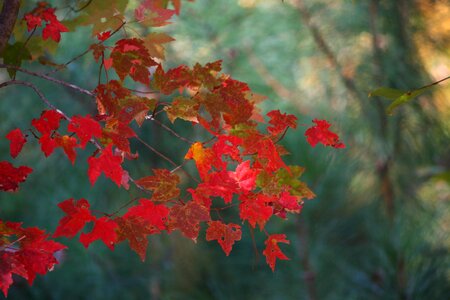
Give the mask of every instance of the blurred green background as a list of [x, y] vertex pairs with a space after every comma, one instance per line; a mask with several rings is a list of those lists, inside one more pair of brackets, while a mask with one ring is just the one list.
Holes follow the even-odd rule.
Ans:
[[[328, 119], [348, 147], [344, 150], [321, 147], [311, 148], [305, 141], [304, 126], [289, 131], [282, 143], [292, 152], [285, 162], [306, 167], [304, 179], [317, 195], [316, 199], [307, 201], [300, 216], [289, 216], [288, 220], [272, 220], [268, 225], [268, 232], [285, 232], [292, 244], [281, 246], [291, 261], [279, 261], [273, 274], [261, 254], [265, 236], [257, 230], [252, 234], [245, 226], [242, 239], [227, 258], [216, 242], [206, 242], [201, 237], [196, 244], [178, 234], [151, 236], [145, 264], [124, 242], [112, 252], [100, 243], [93, 243], [87, 251], [77, 240], [59, 239], [68, 246], [55, 270], [37, 278], [32, 287], [19, 278], [10, 290], [8, 299], [356, 299], [448, 299], [450, 292], [450, 179], [450, 84], [444, 83], [388, 116], [384, 113], [388, 100], [367, 97], [370, 91], [382, 85], [409, 91], [450, 75], [450, 3], [445, 0], [284, 0], [233, 0], [219, 1], [197, 0], [184, 3], [181, 15], [169, 26], [161, 29], [177, 39], [168, 47], [166, 67], [223, 60], [224, 71], [239, 80], [247, 82], [254, 91], [269, 97], [261, 106], [262, 112], [277, 109], [298, 115], [299, 124], [310, 125], [313, 118]], [[60, 150], [45, 160], [36, 140], [27, 144], [14, 164], [33, 166], [34, 172], [17, 193], [0, 193], [0, 220], [24, 221], [24, 226], [38, 226], [52, 233], [62, 215], [56, 204], [70, 197], [88, 199], [96, 210], [111, 212], [139, 193], [119, 189], [104, 177], [93, 187], [88, 183], [86, 158], [91, 152], [79, 153], [78, 162], [74, 168]], [[22, 88], [8, 87], [0, 90], [0, 129], [4, 134], [17, 127], [27, 130], [28, 122], [45, 108], [32, 91]], [[95, 107], [91, 100], [71, 91], [44, 81], [19, 74], [18, 79], [34, 81], [53, 103], [69, 114], [95, 114]], [[142, 127], [140, 137], [179, 163], [189, 146], [150, 122]], [[96, 86], [98, 67], [88, 55], [54, 76], [90, 89]], [[89, 47], [89, 27], [63, 35], [60, 49], [51, 59], [62, 63]], [[127, 166], [135, 178], [148, 173], [151, 168], [170, 166], [137, 143], [133, 147], [141, 156], [139, 163], [131, 162]], [[178, 120], [174, 127], [180, 134], [196, 139], [202, 135]], [[0, 139], [2, 160], [9, 160], [7, 139]], [[7, 73], [1, 70], [1, 81], [7, 80]], [[33, 65], [34, 70], [49, 68]]]

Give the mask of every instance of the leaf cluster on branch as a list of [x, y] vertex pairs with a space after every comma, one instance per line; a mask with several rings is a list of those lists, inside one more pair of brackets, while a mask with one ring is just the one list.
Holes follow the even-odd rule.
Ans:
[[[10, 156], [20, 160], [20, 151], [30, 142], [37, 141], [45, 157], [62, 150], [74, 167], [85, 163], [78, 158], [77, 153], [84, 150], [91, 154], [87, 160], [89, 181], [93, 186], [102, 174], [121, 188], [140, 190], [142, 197], [125, 200], [123, 206], [114, 211], [102, 212], [92, 209], [88, 199], [68, 199], [57, 204], [64, 214], [53, 234], [49, 235], [37, 228], [23, 228], [21, 224], [0, 220], [0, 288], [6, 296], [12, 281], [12, 274], [17, 274], [32, 283], [37, 274], [46, 274], [57, 262], [55, 253], [67, 247], [48, 238], [73, 237], [80, 233], [79, 240], [86, 247], [100, 239], [111, 251], [119, 243], [128, 241], [130, 247], [144, 260], [150, 235], [179, 231], [188, 238], [196, 241], [202, 226], [206, 226], [206, 241], [217, 241], [228, 256], [234, 244], [241, 239], [242, 227], [226, 219], [220, 214], [224, 210], [238, 211], [237, 217], [252, 228], [257, 227], [268, 236], [263, 252], [270, 267], [274, 270], [276, 259], [287, 260], [278, 243], [289, 243], [285, 234], [269, 234], [265, 229], [266, 223], [274, 217], [285, 219], [288, 213], [297, 214], [301, 212], [304, 200], [314, 198], [314, 193], [299, 178], [304, 170], [301, 166], [287, 166], [281, 157], [289, 152], [279, 143], [288, 129], [297, 127], [297, 117], [274, 110], [263, 117], [256, 107], [259, 97], [253, 93], [248, 85], [221, 72], [221, 61], [190, 67], [183, 65], [169, 69], [164, 67], [164, 44], [173, 40], [167, 34], [151, 32], [142, 37], [139, 32], [168, 24], [173, 15], [180, 13], [181, 1], [147, 0], [141, 2], [131, 15], [126, 0], [109, 1], [79, 1], [76, 7], [55, 8], [44, 2], [39, 2], [32, 11], [20, 12], [12, 37], [2, 53], [3, 62], [0, 67], [8, 70], [11, 80], [0, 83], [0, 89], [16, 84], [31, 88], [46, 107], [36, 118], [5, 134], [10, 143]], [[60, 85], [91, 97], [97, 108], [97, 115], [73, 115], [54, 106], [35, 83], [16, 79], [22, 72]], [[75, 30], [79, 26], [92, 26], [91, 44], [87, 50], [63, 64], [49, 63], [33, 44], [58, 43], [66, 32]], [[146, 122], [153, 122], [176, 137], [181, 142], [191, 144], [180, 165], [144, 141], [135, 128], [141, 126]], [[99, 75], [97, 86], [93, 90], [57, 79], [55, 74], [82, 57], [90, 55], [98, 65]], [[171, 165], [171, 169], [157, 168], [142, 178], [134, 179], [132, 170], [124, 170], [123, 162], [140, 158], [130, 145], [131, 138], [136, 140]], [[29, 166], [16, 167], [8, 161], [0, 161], [0, 189], [4, 192], [15, 192], [33, 171]], [[337, 135], [329, 130], [330, 124], [324, 120], [313, 120], [317, 124], [306, 131], [307, 140], [313, 147], [318, 143], [337, 148], [345, 147]], [[180, 135], [161, 121], [161, 114], [166, 114], [171, 123], [184, 122], [189, 126], [203, 128], [211, 137], [205, 141], [191, 140]], [[38, 61], [50, 70], [46, 73], [37, 73], [22, 66], [27, 61]], [[182, 171], [190, 181], [190, 187], [182, 192], [179, 187], [183, 180], [179, 175]], [[184, 166], [190, 160], [195, 162], [197, 174], [189, 174]], [[131, 83], [152, 92], [147, 95], [126, 86]], [[91, 232], [82, 232], [88, 223], [93, 223]], [[162, 102], [161, 95], [173, 100]]]

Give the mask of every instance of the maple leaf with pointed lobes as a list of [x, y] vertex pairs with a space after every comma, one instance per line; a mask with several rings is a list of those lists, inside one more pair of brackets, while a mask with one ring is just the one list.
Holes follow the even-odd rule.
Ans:
[[144, 45], [144, 41], [136, 38], [129, 39], [124, 39], [117, 41], [115, 46], [112, 51], [110, 56], [113, 61], [113, 66], [122, 82], [128, 74], [133, 80], [142, 83], [146, 85], [150, 84], [150, 73], [147, 67], [156, 66], [157, 64], [150, 56]]
[[39, 144], [41, 144], [41, 149], [42, 151], [46, 157], [50, 156], [53, 152], [55, 148], [59, 147], [58, 146], [56, 139], [52, 138], [51, 135], [52, 134], [46, 133], [48, 134], [43, 134], [39, 139]]
[[39, 27], [42, 26], [42, 18], [39, 16], [37, 16], [29, 13], [24, 16], [24, 20], [26, 21], [28, 31], [32, 31], [35, 27]]
[[165, 107], [164, 108], [170, 121], [173, 123], [178, 118], [191, 122], [198, 123], [198, 116], [199, 104], [191, 99], [183, 97], [176, 97], [171, 104]]
[[119, 225], [117, 230], [118, 238], [117, 243], [124, 241], [126, 238], [129, 243], [131, 249], [135, 251], [140, 257], [142, 261], [145, 261], [147, 246], [148, 248], [148, 241], [147, 237], [149, 233], [148, 226], [142, 218], [138, 217], [130, 217], [126, 218], [120, 217], [113, 220]]
[[103, 31], [105, 32], [97, 33], [96, 35], [97, 39], [102, 42], [108, 39], [111, 35], [111, 31]]
[[240, 123], [246, 123], [252, 117], [254, 108], [254, 103], [250, 102], [246, 97], [246, 92], [249, 92], [250, 90], [247, 84], [230, 78], [227, 78], [215, 91], [215, 93], [219, 94], [222, 98], [228, 108], [229, 112], [223, 114], [223, 118], [226, 123], [231, 126], [236, 125]]
[[10, 155], [14, 158], [16, 158], [21, 151], [23, 147], [26, 142], [26, 138], [22, 132], [19, 128], [10, 131], [6, 136], [6, 138], [10, 140]]
[[60, 121], [63, 117], [64, 118], [62, 114], [55, 110], [47, 110], [43, 111], [39, 119], [33, 119], [31, 123], [42, 135], [49, 134], [53, 131], [58, 129], [60, 125]]
[[45, 274], [54, 267], [58, 262], [53, 254], [67, 247], [52, 240], [47, 240], [48, 236], [44, 231], [37, 228], [22, 228], [21, 223], [7, 222], [0, 221], [0, 235], [3, 239], [0, 239], [0, 249], [7, 249], [0, 252], [0, 288], [6, 296], [10, 285], [12, 284], [12, 273], [16, 274], [22, 277], [28, 281], [31, 286], [37, 274]]
[[288, 127], [296, 129], [297, 125], [297, 117], [291, 114], [285, 114], [287, 113], [282, 114], [279, 110], [273, 110], [268, 113], [266, 115], [272, 119], [268, 123], [272, 125], [266, 129], [273, 135], [277, 135], [284, 132]]
[[103, 217], [94, 221], [94, 226], [91, 232], [87, 233], [81, 233], [79, 240], [87, 249], [91, 243], [97, 240], [102, 240], [105, 245], [112, 250], [114, 250], [114, 245], [116, 242], [118, 237], [116, 231], [118, 227], [117, 223], [107, 217]]
[[43, 39], [45, 40], [49, 38], [53, 39], [54, 41], [58, 43], [60, 41], [61, 37], [61, 32], [67, 32], [69, 31], [66, 26], [63, 25], [63, 24], [56, 20], [49, 23], [45, 27], [42, 32]]
[[53, 237], [59, 237], [64, 236], [70, 238], [75, 236], [84, 227], [87, 222], [95, 221], [96, 219], [91, 213], [89, 209], [90, 205], [86, 199], [81, 199], [75, 202], [73, 198], [70, 198], [58, 204], [58, 207], [68, 215], [61, 219]]
[[76, 158], [76, 153], [74, 149], [77, 145], [77, 140], [73, 137], [67, 135], [61, 136], [57, 134], [53, 137], [49, 134], [44, 134], [39, 138], [39, 142], [41, 145], [41, 149], [46, 157], [50, 156], [53, 152], [55, 148], [59, 147], [63, 148], [63, 150], [73, 165]]
[[263, 255], [266, 256], [266, 261], [272, 270], [273, 272], [275, 269], [276, 259], [285, 260], [289, 260], [289, 259], [281, 250], [278, 245], [278, 243], [283, 243], [290, 244], [289, 240], [286, 239], [286, 235], [284, 234], [273, 234], [268, 236], [267, 240], [265, 242], [266, 247], [263, 252]]
[[345, 144], [339, 140], [339, 136], [335, 133], [329, 130], [329, 128], [332, 125], [325, 120], [320, 120], [314, 119], [313, 121], [316, 125], [306, 130], [305, 135], [309, 144], [313, 147], [315, 147], [317, 143], [321, 143], [326, 146], [330, 146], [336, 148], [345, 148]]
[[241, 202], [239, 205], [240, 217], [243, 221], [247, 220], [252, 227], [255, 228], [257, 223], [262, 231], [266, 223], [270, 218], [273, 214], [273, 208], [269, 205], [273, 200], [272, 198], [266, 195], [262, 194], [256, 194], [250, 193], [241, 195], [239, 199]]
[[121, 167], [122, 159], [120, 156], [115, 156], [112, 151], [112, 145], [109, 145], [101, 151], [99, 158], [93, 157], [89, 157], [88, 160], [89, 167], [88, 170], [88, 176], [92, 186], [101, 174], [103, 173], [120, 187], [121, 184], [124, 185], [122, 181], [123, 176], [124, 172], [123, 168]]
[[59, 147], [62, 147], [64, 152], [72, 163], [73, 164], [75, 163], [76, 155], [74, 148], [77, 147], [77, 140], [73, 137], [71, 137], [67, 135], [62, 135], [64, 136], [60, 136], [56, 137], [56, 140]]
[[187, 237], [191, 239], [195, 242], [198, 236], [200, 229], [200, 222], [210, 221], [209, 209], [198, 203], [193, 201], [190, 201], [183, 205], [179, 204], [172, 207], [170, 211], [168, 223], [168, 227], [169, 231], [173, 230], [178, 229]]
[[136, 135], [135, 131], [130, 127], [128, 125], [121, 122], [114, 118], [109, 118], [106, 125], [103, 129], [101, 141], [104, 145], [112, 144], [122, 151], [126, 153], [131, 153], [129, 138], [135, 137]]
[[301, 200], [299, 196], [295, 196], [286, 191], [283, 191], [277, 198], [273, 203], [274, 203], [274, 214], [282, 218], [286, 218], [286, 212], [300, 213], [302, 209], [303, 205], [303, 201]]
[[205, 195], [210, 196], [222, 197], [226, 204], [232, 201], [233, 194], [239, 193], [239, 186], [233, 178], [231, 172], [225, 170], [218, 172], [213, 172], [209, 174], [208, 181], [199, 184], [197, 188], [197, 192], [200, 192]]
[[68, 126], [68, 131], [76, 133], [81, 142], [80, 147], [84, 149], [86, 145], [93, 137], [100, 138], [102, 135], [102, 129], [99, 123], [93, 119], [92, 119], [90, 115], [86, 115], [85, 117], [81, 116], [73, 116]]
[[139, 200], [139, 205], [134, 206], [130, 208], [126, 214], [124, 214], [123, 218], [127, 218], [136, 217], [142, 219], [147, 226], [149, 234], [158, 233], [161, 231], [167, 229], [166, 224], [169, 213], [169, 209], [164, 205], [158, 205], [154, 204], [151, 200], [143, 198]]
[[167, 201], [176, 198], [180, 195], [180, 190], [177, 186], [180, 182], [179, 176], [170, 172], [169, 170], [165, 169], [153, 169], [154, 176], [150, 176], [144, 177], [136, 181], [137, 184], [145, 188], [145, 189], [153, 191], [152, 198], [153, 201]]
[[218, 165], [216, 157], [211, 149], [203, 147], [202, 143], [196, 141], [190, 148], [185, 156], [185, 159], [193, 159], [195, 162], [200, 176], [202, 180], [207, 181], [208, 177], [208, 172], [211, 170], [212, 166], [216, 166]]
[[237, 162], [242, 162], [242, 159], [240, 153], [239, 147], [243, 142], [241, 138], [234, 136], [223, 135], [219, 135], [217, 139], [212, 148], [218, 158], [220, 159], [224, 156], [228, 157]]
[[257, 144], [258, 148], [257, 149], [258, 158], [256, 166], [257, 168], [261, 168], [260, 167], [269, 172], [275, 171], [281, 168], [289, 169], [285, 164], [281, 158], [277, 148], [273, 141], [270, 139], [260, 139]]
[[259, 169], [250, 168], [250, 160], [247, 160], [237, 166], [235, 172], [232, 172], [232, 178], [234, 178], [239, 186], [244, 192], [248, 192], [252, 190], [256, 187], [256, 179], [260, 171]]
[[150, 55], [151, 56], [156, 58], [165, 59], [164, 51], [165, 51], [163, 44], [171, 42], [175, 40], [175, 39], [171, 37], [164, 33], [158, 33], [152, 32], [147, 35], [143, 40], [144, 40], [144, 44]]
[[26, 166], [21, 166], [16, 168], [10, 163], [6, 161], [0, 161], [0, 190], [8, 192], [15, 192], [18, 188], [18, 184], [25, 181], [27, 177], [33, 170]]
[[210, 221], [208, 224], [209, 226], [206, 232], [206, 240], [208, 241], [217, 240], [220, 245], [227, 256], [231, 253], [232, 247], [235, 242], [240, 240], [242, 235], [241, 228], [239, 225], [230, 223], [231, 224], [225, 224], [220, 221]]

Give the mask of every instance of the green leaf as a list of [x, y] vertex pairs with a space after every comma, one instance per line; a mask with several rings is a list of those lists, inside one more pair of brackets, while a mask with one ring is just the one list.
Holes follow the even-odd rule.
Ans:
[[414, 98], [422, 94], [426, 91], [431, 88], [431, 86], [425, 88], [414, 90], [406, 93], [402, 95], [396, 99], [388, 106], [387, 111], [386, 109], [387, 114], [392, 115], [394, 109], [395, 109], [399, 106], [404, 104], [408, 102]]
[[414, 98], [422, 94], [426, 91], [433, 87], [433, 84], [425, 87], [410, 91], [404, 91], [391, 88], [382, 87], [375, 90], [369, 93], [369, 97], [378, 96], [393, 100], [386, 110], [386, 114], [392, 115], [393, 111], [399, 106], [404, 104], [408, 102]]
[[[21, 42], [16, 42], [16, 43], [12, 45], [8, 44], [5, 48], [4, 52], [3, 53], [3, 59], [5, 64], [12, 65], [19, 67], [20, 67], [23, 60], [31, 60], [31, 55], [27, 48], [25, 44]], [[8, 68], [7, 70], [11, 78], [15, 78], [16, 70], [14, 69]]]
[[382, 97], [393, 100], [395, 100], [407, 92], [401, 90], [390, 88], [382, 87], [375, 90], [374, 90], [369, 93], [369, 97], [379, 96]]

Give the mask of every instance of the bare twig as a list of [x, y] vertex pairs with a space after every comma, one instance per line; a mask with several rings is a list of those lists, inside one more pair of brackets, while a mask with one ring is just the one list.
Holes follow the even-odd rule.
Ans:
[[0, 89], [7, 86], [14, 85], [21, 85], [26, 86], [32, 88], [42, 101], [50, 108], [54, 110], [56, 110], [64, 116], [64, 118], [70, 121], [70, 117], [69, 117], [63, 112], [55, 107], [35, 85], [29, 82], [18, 80], [10, 80], [12, 81], [7, 81], [0, 84]]
[[172, 160], [160, 152], [140, 138], [139, 136], [134, 137], [146, 147], [153, 152], [168, 162], [177, 169], [181, 169], [187, 176], [196, 182], [198, 183], [201, 182], [186, 171], [179, 166], [182, 166], [183, 164], [180, 165], [176, 163]]
[[148, 119], [152, 121], [156, 124], [170, 133], [179, 139], [189, 144], [193, 144], [194, 142], [180, 135], [170, 128], [161, 122], [157, 120], [151, 116], [145, 118]]
[[95, 95], [94, 93], [88, 90], [62, 80], [51, 77], [47, 75], [27, 70], [17, 66], [0, 63], [0, 68], [4, 68], [13, 69], [20, 72], [40, 78], [53, 82], [72, 89], [80, 93], [85, 94], [89, 96], [94, 97]]

